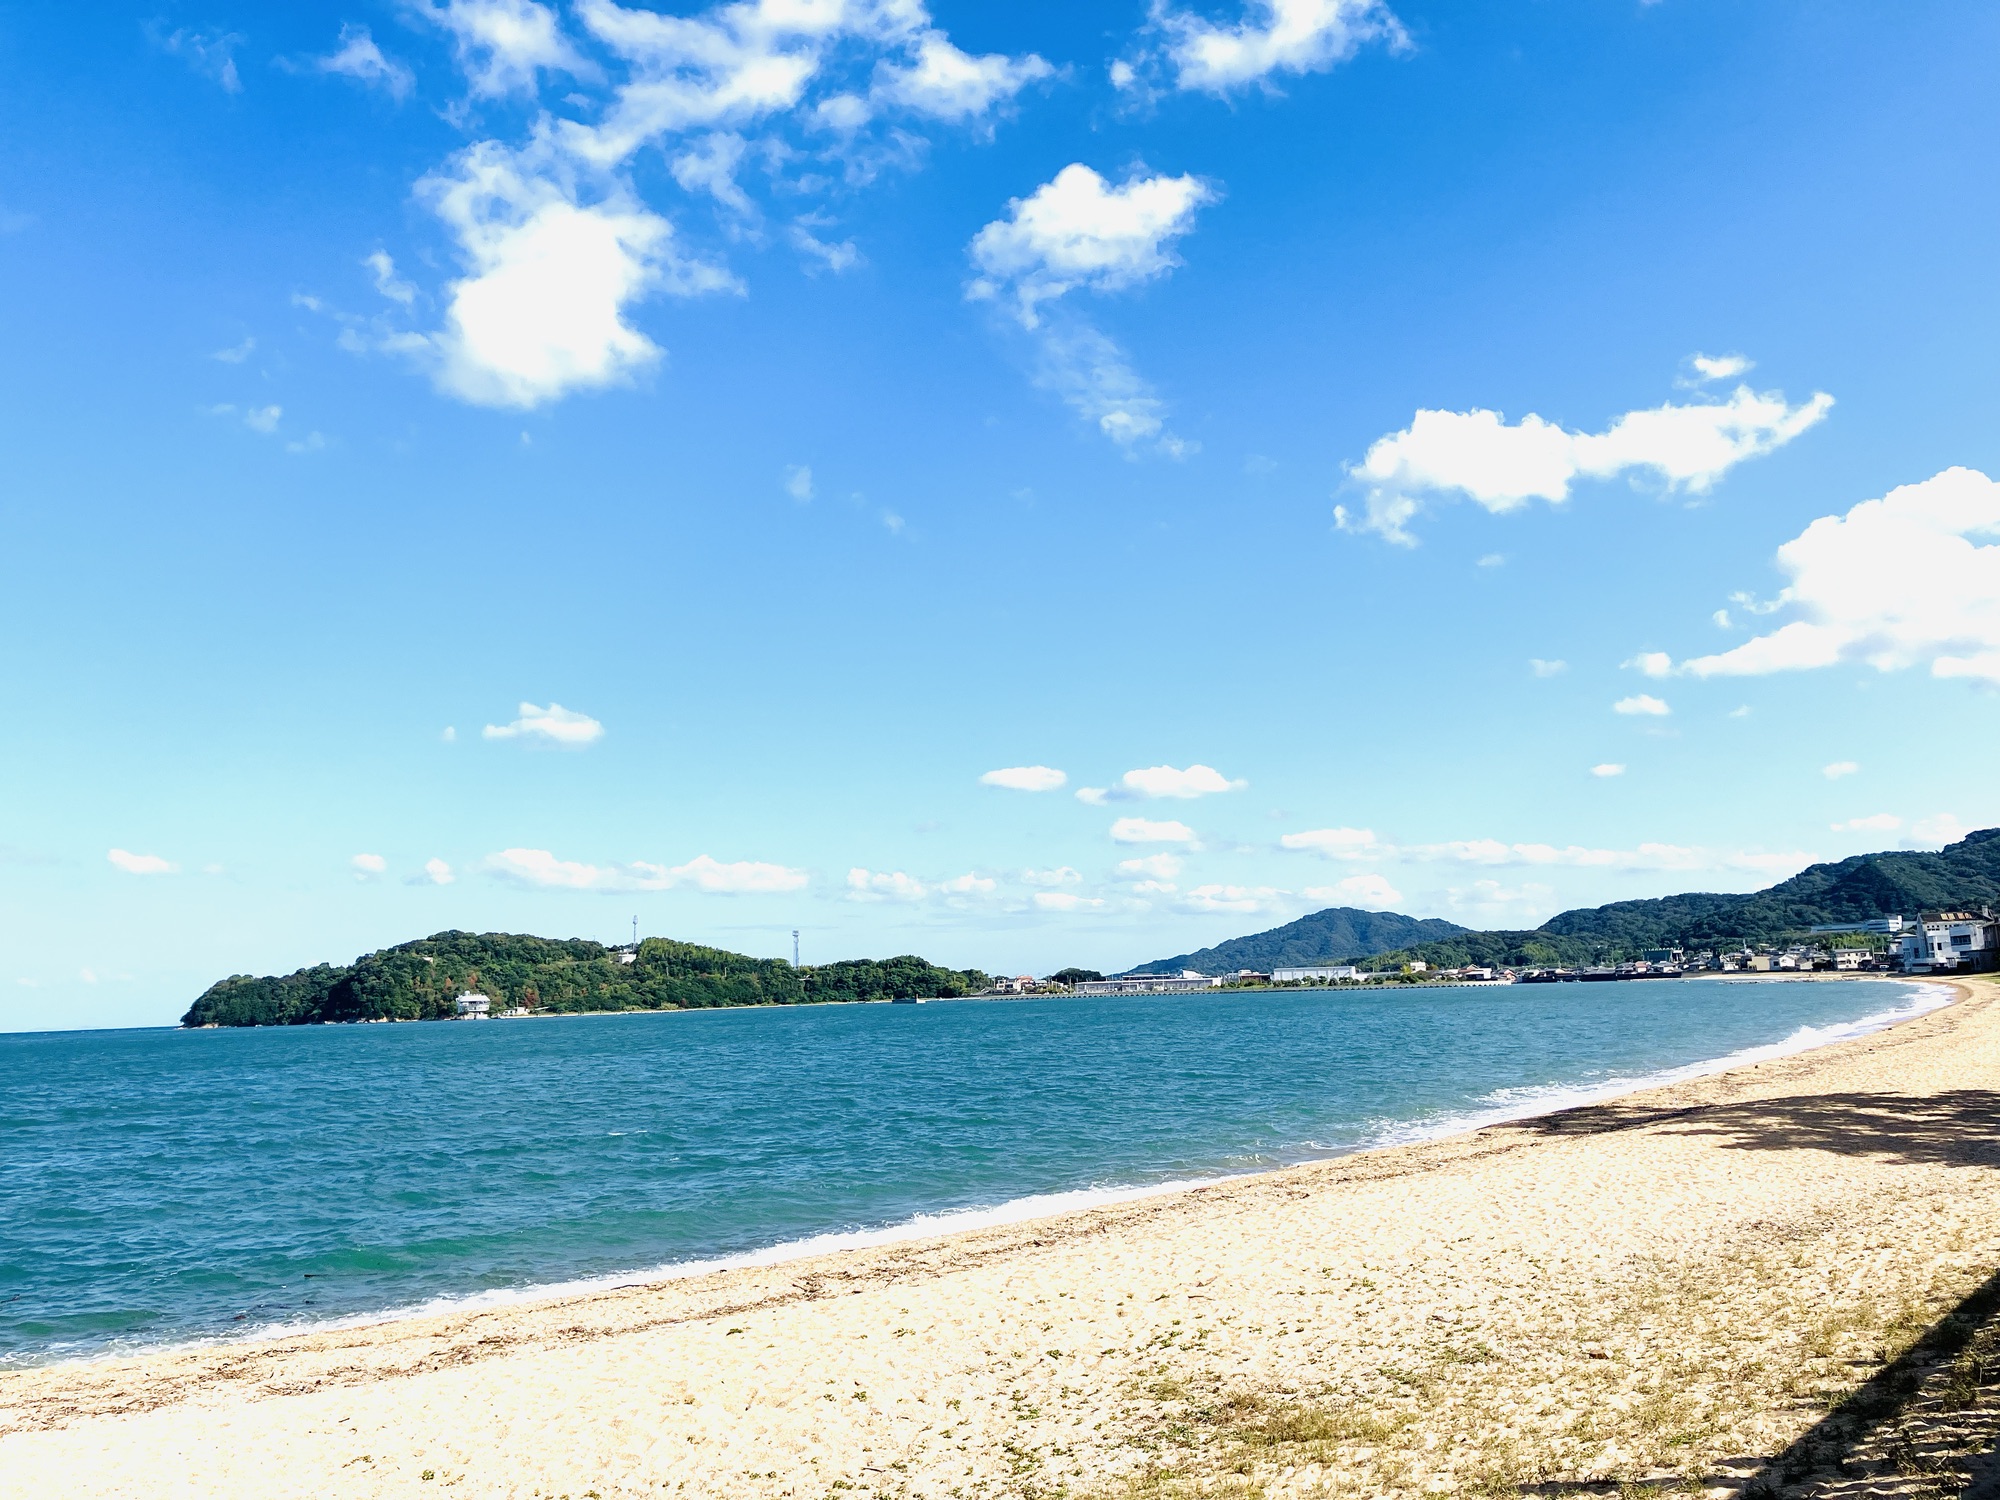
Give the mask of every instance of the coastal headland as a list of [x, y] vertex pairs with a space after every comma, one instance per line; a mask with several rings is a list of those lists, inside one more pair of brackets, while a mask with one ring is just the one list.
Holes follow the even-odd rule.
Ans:
[[546, 1301], [262, 1341], [0, 1375], [0, 1490], [26, 1496], [695, 1496], [1556, 1495], [1568, 1493], [1958, 1493], [1992, 1442], [1986, 1346], [2000, 1250], [2000, 980], [1961, 982], [1959, 1003], [1874, 1035], [1553, 1115], [1024, 1224]]

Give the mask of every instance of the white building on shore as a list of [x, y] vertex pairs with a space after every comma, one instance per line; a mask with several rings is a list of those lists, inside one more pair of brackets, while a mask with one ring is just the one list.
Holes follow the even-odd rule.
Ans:
[[474, 992], [469, 992], [458, 996], [454, 1003], [455, 1019], [466, 1020], [488, 1020], [492, 1013], [492, 1000], [487, 996]]
[[1916, 923], [1905, 926], [1897, 951], [1906, 972], [1925, 973], [1986, 969], [1995, 967], [1996, 947], [2000, 947], [2000, 924], [1984, 914], [1949, 911], [1923, 914]]
[[1206, 976], [1184, 970], [1180, 976], [1141, 974], [1090, 981], [1077, 981], [1072, 992], [1078, 995], [1109, 995], [1143, 993], [1173, 993], [1190, 992], [1219, 987], [1225, 982], [1222, 978]]
[[1357, 966], [1349, 965], [1278, 967], [1272, 970], [1270, 977], [1273, 984], [1307, 981], [1351, 981], [1363, 979], [1363, 973]]

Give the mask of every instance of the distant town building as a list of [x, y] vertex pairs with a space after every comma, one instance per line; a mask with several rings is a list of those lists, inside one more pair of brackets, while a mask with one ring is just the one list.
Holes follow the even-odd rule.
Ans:
[[1962, 912], [1923, 913], [1902, 935], [1896, 951], [1905, 972], [1924, 973], [1985, 969], [1995, 967], [1996, 939], [2000, 939], [2000, 925], [1987, 915]]
[[1676, 948], [1650, 948], [1642, 951], [1641, 960], [1649, 965], [1680, 965], [1684, 958], [1683, 951]]
[[1904, 918], [1898, 914], [1887, 917], [1854, 923], [1817, 925], [1809, 929], [1812, 935], [1843, 933], [1853, 933], [1894, 936], [1901, 932], [1905, 924]]
[[1187, 970], [1178, 976], [1144, 974], [1117, 977], [1094, 981], [1079, 981], [1074, 987], [1074, 993], [1081, 995], [1109, 995], [1143, 993], [1174, 993], [1198, 991], [1221, 986], [1225, 982], [1222, 978], [1205, 976]]
[[1324, 966], [1284, 967], [1274, 968], [1270, 976], [1273, 983], [1285, 983], [1305, 981], [1326, 981], [1357, 980], [1363, 977], [1362, 972], [1356, 965], [1331, 965]]
[[492, 1007], [491, 998], [482, 994], [468, 992], [458, 997], [454, 1002], [455, 1018], [465, 1020], [484, 1020], [490, 1018]]

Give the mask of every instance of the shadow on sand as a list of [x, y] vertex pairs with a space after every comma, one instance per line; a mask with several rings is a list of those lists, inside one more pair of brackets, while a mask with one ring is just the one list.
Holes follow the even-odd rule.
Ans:
[[[1702, 1490], [1757, 1500], [1858, 1500], [1862, 1497], [1961, 1497], [1965, 1500], [2000, 1500], [2000, 1273], [1996, 1273], [1929, 1329], [1902, 1357], [1886, 1365], [1777, 1457], [1725, 1462], [1699, 1480]], [[1546, 1137], [1582, 1136], [1638, 1129], [1709, 1136], [1730, 1150], [1820, 1150], [1893, 1162], [1965, 1168], [2000, 1168], [2000, 1091], [1963, 1089], [1925, 1096], [1857, 1092], [1710, 1104], [1666, 1111], [1612, 1101], [1518, 1123], [1511, 1127]], [[1685, 1478], [1657, 1484], [1535, 1485], [1520, 1490], [1521, 1495], [1685, 1494]]]
[[1853, 1092], [1708, 1104], [1665, 1110], [1612, 1102], [1575, 1109], [1503, 1127], [1547, 1137], [1583, 1136], [1648, 1128], [1714, 1137], [1726, 1148], [1748, 1150], [1820, 1150], [1906, 1163], [1970, 1167], [2000, 1167], [2000, 1091], [1961, 1089], [1923, 1096]]

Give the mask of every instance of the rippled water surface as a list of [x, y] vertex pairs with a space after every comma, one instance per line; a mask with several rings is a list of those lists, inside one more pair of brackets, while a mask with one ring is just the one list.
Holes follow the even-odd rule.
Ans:
[[1140, 1187], [1299, 1161], [1529, 1110], [1760, 1048], [1790, 1049], [1879, 1024], [1887, 1011], [1935, 1003], [1919, 986], [1866, 981], [1681, 981], [1615, 984], [807, 1007], [509, 1021], [193, 1032], [149, 1031], [0, 1035], [0, 1362], [28, 1362], [343, 1318], [783, 1248], [819, 1236], [874, 1237], [948, 1214], [954, 1226], [1064, 1206]]

